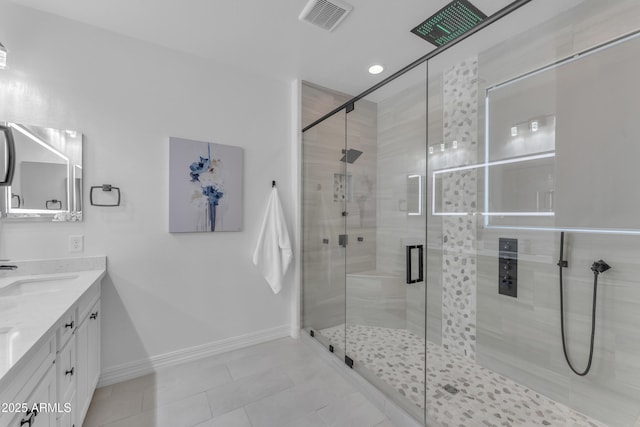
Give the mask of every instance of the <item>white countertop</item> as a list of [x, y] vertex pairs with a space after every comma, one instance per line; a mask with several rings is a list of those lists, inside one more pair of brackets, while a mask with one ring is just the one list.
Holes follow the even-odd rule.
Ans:
[[30, 350], [36, 348], [49, 335], [62, 317], [92, 285], [101, 280], [107, 271], [104, 267], [96, 270], [61, 272], [42, 274], [13, 275], [0, 278], [0, 389], [11, 376], [11, 372], [18, 370], [21, 361]]

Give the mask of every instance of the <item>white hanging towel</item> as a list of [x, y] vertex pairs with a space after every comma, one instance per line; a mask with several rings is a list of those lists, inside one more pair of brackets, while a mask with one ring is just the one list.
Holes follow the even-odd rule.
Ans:
[[253, 263], [258, 267], [276, 295], [281, 289], [284, 276], [288, 268], [293, 256], [287, 228], [285, 222], [282, 208], [276, 187], [273, 187], [259, 234], [258, 241], [253, 256]]

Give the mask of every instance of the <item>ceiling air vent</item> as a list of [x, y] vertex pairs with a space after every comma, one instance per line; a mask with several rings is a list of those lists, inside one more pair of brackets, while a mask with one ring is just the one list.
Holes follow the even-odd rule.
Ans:
[[340, 23], [353, 8], [354, 7], [342, 1], [336, 0], [329, 1], [325, 0], [310, 0], [300, 15], [298, 19], [312, 24], [326, 30], [331, 31]]

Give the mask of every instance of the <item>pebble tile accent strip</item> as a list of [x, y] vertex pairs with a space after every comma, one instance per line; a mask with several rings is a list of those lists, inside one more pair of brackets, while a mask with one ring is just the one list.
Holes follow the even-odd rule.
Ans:
[[[442, 344], [446, 349], [475, 361], [476, 345], [476, 257], [475, 253], [476, 231], [476, 215], [466, 215], [464, 216], [443, 216], [443, 270]], [[478, 91], [478, 61], [476, 56], [456, 65], [445, 71], [443, 78], [443, 134], [445, 146], [452, 147], [455, 140], [457, 148], [449, 150], [444, 158], [447, 167], [456, 167], [478, 163], [478, 121], [477, 117]], [[445, 212], [471, 213], [477, 211], [477, 170], [453, 171], [443, 175], [443, 208]]]

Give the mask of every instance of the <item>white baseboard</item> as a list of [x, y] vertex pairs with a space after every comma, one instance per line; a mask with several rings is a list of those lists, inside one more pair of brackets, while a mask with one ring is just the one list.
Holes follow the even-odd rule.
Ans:
[[180, 350], [151, 357], [147, 359], [131, 362], [107, 368], [101, 372], [98, 387], [102, 387], [132, 379], [155, 372], [158, 368], [176, 365], [201, 359], [234, 350], [269, 341], [290, 336], [291, 332], [291, 325], [287, 324], [276, 327], [250, 333]]

